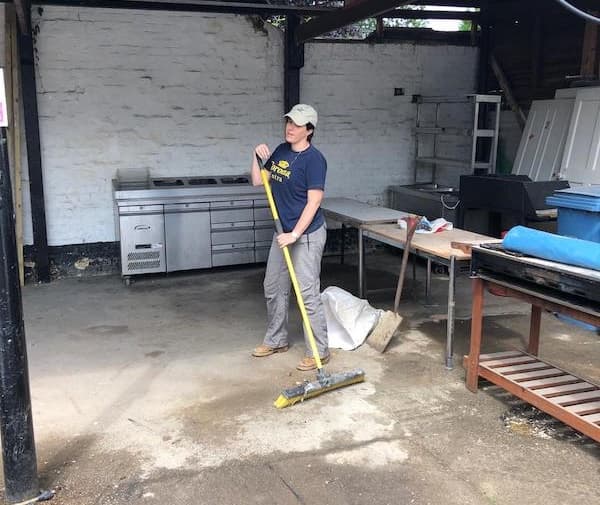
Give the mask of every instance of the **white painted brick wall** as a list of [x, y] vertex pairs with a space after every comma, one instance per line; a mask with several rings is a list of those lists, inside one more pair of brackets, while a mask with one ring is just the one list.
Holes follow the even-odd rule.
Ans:
[[153, 176], [239, 173], [248, 171], [252, 147], [262, 136], [273, 141], [279, 136], [279, 124], [271, 122], [283, 113], [281, 74], [274, 69], [282, 69], [281, 32], [268, 25], [264, 32], [254, 28], [249, 18], [240, 16], [64, 8], [53, 7], [34, 17], [33, 22], [40, 27], [36, 45], [39, 55], [37, 80], [49, 245], [115, 240], [110, 182], [119, 168], [147, 167]]
[[[409, 43], [399, 44], [335, 44], [314, 43], [307, 45], [305, 64], [302, 74], [301, 99], [316, 105], [321, 117], [315, 143], [321, 147], [329, 163], [327, 190], [329, 195], [353, 197], [370, 203], [385, 204], [385, 190], [388, 185], [412, 183], [415, 152], [413, 129], [415, 124], [416, 105], [411, 102], [412, 95], [463, 95], [474, 91], [477, 49], [469, 47], [419, 45]], [[439, 173], [442, 182], [458, 184], [458, 172]], [[394, 96], [394, 88], [403, 88], [405, 96]]]
[[[283, 89], [283, 35], [270, 25], [258, 31], [246, 16], [45, 7], [40, 16], [34, 8], [33, 21], [40, 29], [37, 39], [38, 61], [38, 97], [49, 245], [60, 245], [114, 240], [111, 182], [118, 168], [147, 167], [153, 176], [241, 173], [248, 170], [252, 146], [263, 140], [274, 145], [281, 140]], [[411, 182], [414, 153], [413, 129], [415, 105], [410, 103], [411, 94], [459, 94], [473, 91], [477, 49], [447, 46], [421, 46], [413, 44], [363, 44], [307, 43], [305, 63], [301, 79], [301, 99], [316, 106], [321, 117], [315, 143], [329, 159], [327, 192], [382, 204], [386, 186]], [[393, 87], [404, 87], [404, 97], [393, 97]], [[31, 224], [26, 227], [26, 243], [31, 243]]]

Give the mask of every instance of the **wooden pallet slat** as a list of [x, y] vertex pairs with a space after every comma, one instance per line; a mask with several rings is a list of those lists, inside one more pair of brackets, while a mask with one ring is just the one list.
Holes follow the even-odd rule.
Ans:
[[508, 375], [523, 372], [527, 372], [532, 371], [553, 368], [544, 362], [536, 361], [534, 362], [521, 365], [515, 365], [503, 367], [496, 367], [497, 371], [503, 375]]
[[600, 401], [591, 402], [581, 403], [565, 407], [566, 410], [575, 414], [582, 415], [591, 414], [595, 413], [600, 412]]
[[543, 389], [541, 388], [551, 387], [581, 382], [581, 379], [572, 375], [567, 374], [563, 375], [541, 379], [537, 379], [526, 381], [519, 382], [521, 386], [532, 390]]
[[485, 366], [492, 368], [505, 367], [505, 366], [525, 364], [531, 363], [536, 361], [536, 358], [529, 356], [525, 356], [521, 355], [521, 356], [498, 359], [487, 361], [485, 362]]
[[584, 416], [581, 417], [587, 422], [597, 424], [600, 422], [600, 413], [595, 413], [597, 414], [593, 414]]
[[558, 405], [563, 406], [567, 406], [572, 405], [576, 403], [580, 403], [587, 400], [600, 400], [600, 389], [594, 389], [596, 390], [566, 395], [559, 396], [550, 398], [549, 401]]
[[517, 382], [522, 381], [526, 381], [532, 379], [539, 379], [564, 376], [565, 372], [562, 370], [555, 368], [549, 368], [540, 370], [515, 374], [511, 376], [510, 380]]
[[555, 396], [560, 396], [566, 394], [578, 392], [590, 391], [596, 389], [596, 386], [586, 382], [578, 382], [576, 383], [566, 384], [558, 386], [549, 387], [535, 390], [535, 393], [543, 396], [546, 398], [551, 398]]
[[501, 359], [506, 358], [521, 356], [524, 354], [521, 351], [515, 350], [513, 351], [508, 351], [492, 353], [485, 354], [481, 354], [479, 357], [481, 362], [489, 360]]

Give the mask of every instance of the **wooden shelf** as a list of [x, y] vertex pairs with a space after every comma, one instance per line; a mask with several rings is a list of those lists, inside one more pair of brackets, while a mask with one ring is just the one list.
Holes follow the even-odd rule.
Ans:
[[[497, 385], [591, 438], [600, 443], [600, 386], [589, 381], [578, 377], [540, 359], [536, 356], [520, 351], [511, 351], [488, 354], [481, 354], [479, 358], [478, 375]], [[464, 356], [464, 363], [467, 367], [468, 356]]]

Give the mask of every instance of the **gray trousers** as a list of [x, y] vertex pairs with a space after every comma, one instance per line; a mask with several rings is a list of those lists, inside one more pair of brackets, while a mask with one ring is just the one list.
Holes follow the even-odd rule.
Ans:
[[[320, 356], [324, 357], [328, 355], [328, 349], [327, 326], [323, 307], [320, 296], [320, 280], [321, 262], [326, 239], [326, 227], [325, 225], [310, 234], [303, 234], [295, 243], [288, 247], [292, 260], [293, 265]], [[288, 333], [287, 329], [289, 302], [291, 287], [291, 281], [282, 251], [279, 246], [274, 235], [269, 254], [264, 282], [264, 291], [267, 308], [267, 327], [264, 344], [271, 347], [281, 347], [288, 344]], [[304, 335], [306, 347], [306, 356], [312, 356], [311, 350], [305, 328]]]

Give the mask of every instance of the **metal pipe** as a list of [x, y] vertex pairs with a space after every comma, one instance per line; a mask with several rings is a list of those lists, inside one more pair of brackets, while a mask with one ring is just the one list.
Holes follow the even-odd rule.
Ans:
[[569, 10], [576, 15], [594, 23], [600, 24], [600, 18], [581, 10], [570, 3], [566, 0], [555, 0], [559, 3], [564, 7]]
[[455, 295], [456, 267], [455, 256], [451, 256], [450, 260], [449, 271], [448, 301], [447, 322], [447, 332], [445, 360], [446, 360], [446, 367], [448, 370], [452, 370], [454, 366], [453, 359], [453, 342], [455, 322]]
[[366, 290], [365, 267], [364, 248], [363, 235], [363, 231], [361, 226], [359, 224], [358, 231], [358, 260], [359, 282], [358, 290], [359, 298], [363, 298], [366, 297]]
[[26, 347], [14, 220], [14, 214], [6, 140], [6, 128], [0, 128], [0, 426], [6, 499], [8, 503], [16, 503], [37, 497], [39, 493], [28, 371]]

